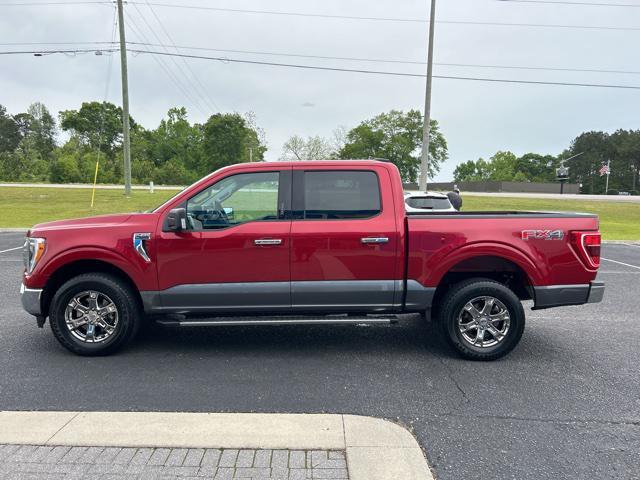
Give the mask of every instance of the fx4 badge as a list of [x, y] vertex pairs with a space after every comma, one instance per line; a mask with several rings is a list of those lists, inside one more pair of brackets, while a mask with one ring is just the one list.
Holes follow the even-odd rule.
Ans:
[[562, 240], [566, 234], [561, 230], [523, 230], [521, 233], [522, 240], [527, 241], [534, 239], [541, 240]]
[[133, 245], [135, 250], [145, 261], [150, 263], [151, 260], [147, 253], [146, 248], [145, 241], [151, 239], [151, 233], [134, 233], [133, 238]]

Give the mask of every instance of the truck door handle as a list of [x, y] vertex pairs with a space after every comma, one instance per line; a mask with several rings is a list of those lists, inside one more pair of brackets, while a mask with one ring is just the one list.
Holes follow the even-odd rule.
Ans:
[[254, 244], [260, 246], [278, 245], [282, 244], [282, 239], [256, 239], [255, 241], [254, 239]]
[[388, 243], [389, 239], [388, 237], [365, 237], [360, 239], [363, 244], [379, 244]]

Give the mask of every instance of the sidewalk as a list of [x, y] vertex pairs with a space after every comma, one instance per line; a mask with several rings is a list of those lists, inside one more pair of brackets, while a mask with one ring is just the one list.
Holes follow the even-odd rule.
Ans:
[[66, 479], [87, 478], [123, 479], [136, 478], [292, 479], [393, 480], [428, 480], [433, 478], [421, 449], [410, 432], [393, 423], [375, 418], [347, 415], [162, 413], [103, 412], [0, 412], [0, 478]]

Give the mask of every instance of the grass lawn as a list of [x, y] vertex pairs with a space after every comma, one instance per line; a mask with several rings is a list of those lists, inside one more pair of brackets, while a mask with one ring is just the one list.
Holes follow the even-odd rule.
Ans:
[[[134, 190], [130, 198], [124, 197], [121, 190], [97, 190], [94, 209], [90, 209], [91, 189], [28, 188], [14, 187], [1, 187], [0, 192], [0, 227], [29, 227], [37, 223], [60, 219], [82, 217], [109, 213], [142, 211], [156, 207], [179, 191], [156, 191], [153, 195], [145, 190]], [[605, 239], [626, 240], [640, 240], [640, 204], [570, 200], [556, 200], [521, 198], [473, 196], [469, 194], [463, 196], [464, 204], [463, 210], [527, 210], [572, 211], [595, 213], [600, 216], [602, 234]], [[244, 199], [231, 200], [227, 202], [238, 211], [244, 207]]]
[[124, 197], [122, 190], [96, 190], [94, 209], [90, 208], [91, 200], [91, 189], [83, 189], [0, 187], [0, 227], [30, 227], [35, 224], [54, 220], [83, 217], [111, 213], [144, 211], [158, 206], [179, 191], [157, 191], [152, 194], [145, 190], [133, 190], [131, 198]]
[[600, 219], [600, 229], [605, 240], [640, 240], [640, 203], [583, 201], [579, 200], [561, 200], [547, 199], [475, 196], [463, 194], [463, 210], [469, 211], [476, 210], [512, 210], [557, 211], [583, 212], [597, 214]]

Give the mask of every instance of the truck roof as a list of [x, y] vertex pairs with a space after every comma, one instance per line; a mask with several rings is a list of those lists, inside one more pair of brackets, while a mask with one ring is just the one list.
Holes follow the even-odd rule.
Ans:
[[287, 167], [294, 166], [303, 166], [308, 165], [319, 166], [347, 166], [351, 165], [356, 166], [378, 166], [381, 164], [393, 164], [389, 161], [381, 159], [350, 159], [348, 160], [311, 160], [289, 161], [270, 161], [236, 164], [232, 166], [237, 167], [254, 167], [258, 165], [266, 165], [270, 166], [274, 165]]

